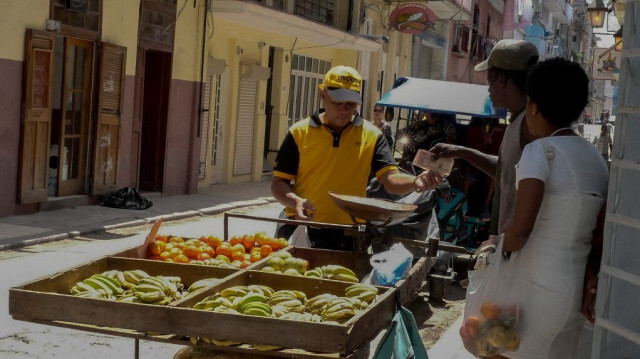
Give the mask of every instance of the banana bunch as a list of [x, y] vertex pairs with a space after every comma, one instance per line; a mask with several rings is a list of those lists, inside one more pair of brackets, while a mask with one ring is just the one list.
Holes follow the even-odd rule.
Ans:
[[140, 279], [132, 289], [132, 293], [141, 301], [144, 303], [150, 304], [165, 305], [181, 297], [179, 277], [148, 276]]
[[253, 293], [249, 293], [241, 298], [236, 305], [236, 310], [241, 314], [258, 316], [267, 317], [272, 317], [273, 313], [272, 309], [267, 302], [267, 298], [263, 294]]
[[199, 260], [193, 260], [189, 263], [193, 264], [197, 264], [210, 266], [227, 268], [236, 269], [238, 269], [229, 263], [223, 260], [216, 259], [214, 258], [209, 258], [211, 259]]
[[343, 324], [356, 315], [356, 310], [353, 303], [346, 298], [342, 297], [338, 297], [329, 301], [321, 312], [322, 322], [336, 322], [340, 324]]
[[191, 294], [214, 285], [220, 282], [220, 279], [216, 278], [206, 278], [197, 281], [193, 283], [188, 287], [187, 292], [189, 294]]
[[96, 274], [77, 283], [71, 288], [71, 294], [75, 296], [89, 298], [97, 299], [116, 300], [118, 296], [123, 295], [124, 290], [116, 280], [103, 274]]
[[250, 285], [249, 284], [248, 289], [250, 293], [256, 293], [264, 295], [268, 300], [275, 292], [273, 289], [267, 286], [263, 285]]
[[145, 272], [141, 270], [128, 270], [122, 271], [122, 275], [116, 274], [116, 280], [118, 280], [124, 288], [131, 289], [143, 278], [151, 276]]
[[295, 290], [280, 290], [271, 295], [267, 303], [271, 306], [274, 316], [279, 317], [287, 313], [292, 312], [302, 313], [304, 311], [307, 298], [305, 293]]
[[359, 281], [355, 273], [351, 270], [343, 266], [339, 265], [324, 265], [304, 272], [304, 276], [345, 281], [349, 282], [358, 283]]
[[224, 307], [229, 309], [233, 309], [233, 305], [232, 301], [226, 298], [221, 296], [218, 293], [211, 296], [207, 297], [203, 299], [199, 302], [194, 305], [193, 308], [196, 309], [208, 311], [215, 311], [216, 308], [220, 307]]
[[316, 296], [308, 300], [305, 305], [305, 312], [307, 312], [316, 315], [320, 315], [324, 308], [329, 302], [338, 296], [328, 293], [324, 293]]
[[376, 300], [378, 293], [378, 288], [374, 286], [370, 285], [357, 283], [346, 288], [345, 293], [346, 297], [354, 301], [357, 309], [363, 309]]

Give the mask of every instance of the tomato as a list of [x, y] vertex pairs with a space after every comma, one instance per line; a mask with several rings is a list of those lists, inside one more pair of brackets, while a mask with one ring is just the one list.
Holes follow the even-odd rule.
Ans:
[[237, 236], [233, 236], [229, 239], [229, 243], [232, 245], [241, 244], [242, 242], [242, 238]]
[[192, 245], [186, 245], [183, 250], [183, 254], [192, 259], [199, 257], [197, 256], [203, 252], [198, 248]]
[[255, 241], [253, 236], [243, 236], [242, 241], [242, 243], [246, 250], [248, 251], [254, 246], [255, 242]]
[[215, 236], [208, 236], [205, 241], [207, 244], [213, 248], [215, 248], [219, 246], [223, 241], [219, 238]]
[[183, 243], [184, 241], [185, 240], [181, 237], [175, 236], [176, 237], [173, 236], [169, 237], [168, 242], [177, 243]]
[[160, 241], [166, 243], [167, 243], [168, 239], [166, 235], [158, 235], [155, 237], [155, 241]]
[[189, 263], [190, 261], [190, 260], [187, 256], [183, 254], [180, 254], [176, 256], [172, 259], [177, 263]]
[[158, 241], [157, 240], [149, 244], [148, 251], [151, 255], [158, 255], [165, 250], [166, 246], [166, 242]]
[[230, 258], [233, 255], [232, 246], [229, 242], [224, 242], [215, 248], [215, 252], [220, 255], [224, 255]]
[[211, 257], [208, 253], [204, 252], [198, 253], [197, 260], [205, 261], [203, 260], [211, 259]]

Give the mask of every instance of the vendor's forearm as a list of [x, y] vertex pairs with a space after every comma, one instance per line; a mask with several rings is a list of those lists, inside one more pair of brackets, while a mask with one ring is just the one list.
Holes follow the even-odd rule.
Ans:
[[287, 207], [291, 208], [295, 208], [297, 202], [300, 198], [294, 193], [291, 184], [290, 186], [290, 181], [283, 179], [278, 178], [274, 178], [271, 185], [271, 191], [272, 195], [278, 202]]

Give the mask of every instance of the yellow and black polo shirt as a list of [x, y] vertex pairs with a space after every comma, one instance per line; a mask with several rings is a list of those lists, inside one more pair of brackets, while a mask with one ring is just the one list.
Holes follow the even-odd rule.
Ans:
[[[337, 207], [329, 195], [329, 191], [348, 195], [365, 196], [370, 173], [374, 172], [376, 176], [398, 168], [386, 140], [379, 129], [373, 124], [358, 116], [338, 135], [320, 120], [320, 112], [316, 112], [313, 116], [295, 124], [290, 128], [278, 152], [274, 166], [274, 176], [294, 181], [293, 191], [300, 197], [308, 199], [318, 209], [313, 217], [314, 221], [327, 223], [348, 224], [353, 223], [349, 215]], [[289, 215], [294, 215], [293, 209], [287, 208], [285, 212]]]

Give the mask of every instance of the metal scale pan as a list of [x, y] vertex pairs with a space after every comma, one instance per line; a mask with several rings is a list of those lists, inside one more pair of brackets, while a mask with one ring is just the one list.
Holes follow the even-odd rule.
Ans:
[[382, 199], [369, 198], [349, 195], [338, 194], [330, 191], [329, 194], [335, 202], [337, 206], [349, 214], [355, 219], [361, 219], [370, 222], [383, 222], [385, 225], [393, 221], [407, 217], [416, 210], [417, 205], [413, 204], [404, 204]]

